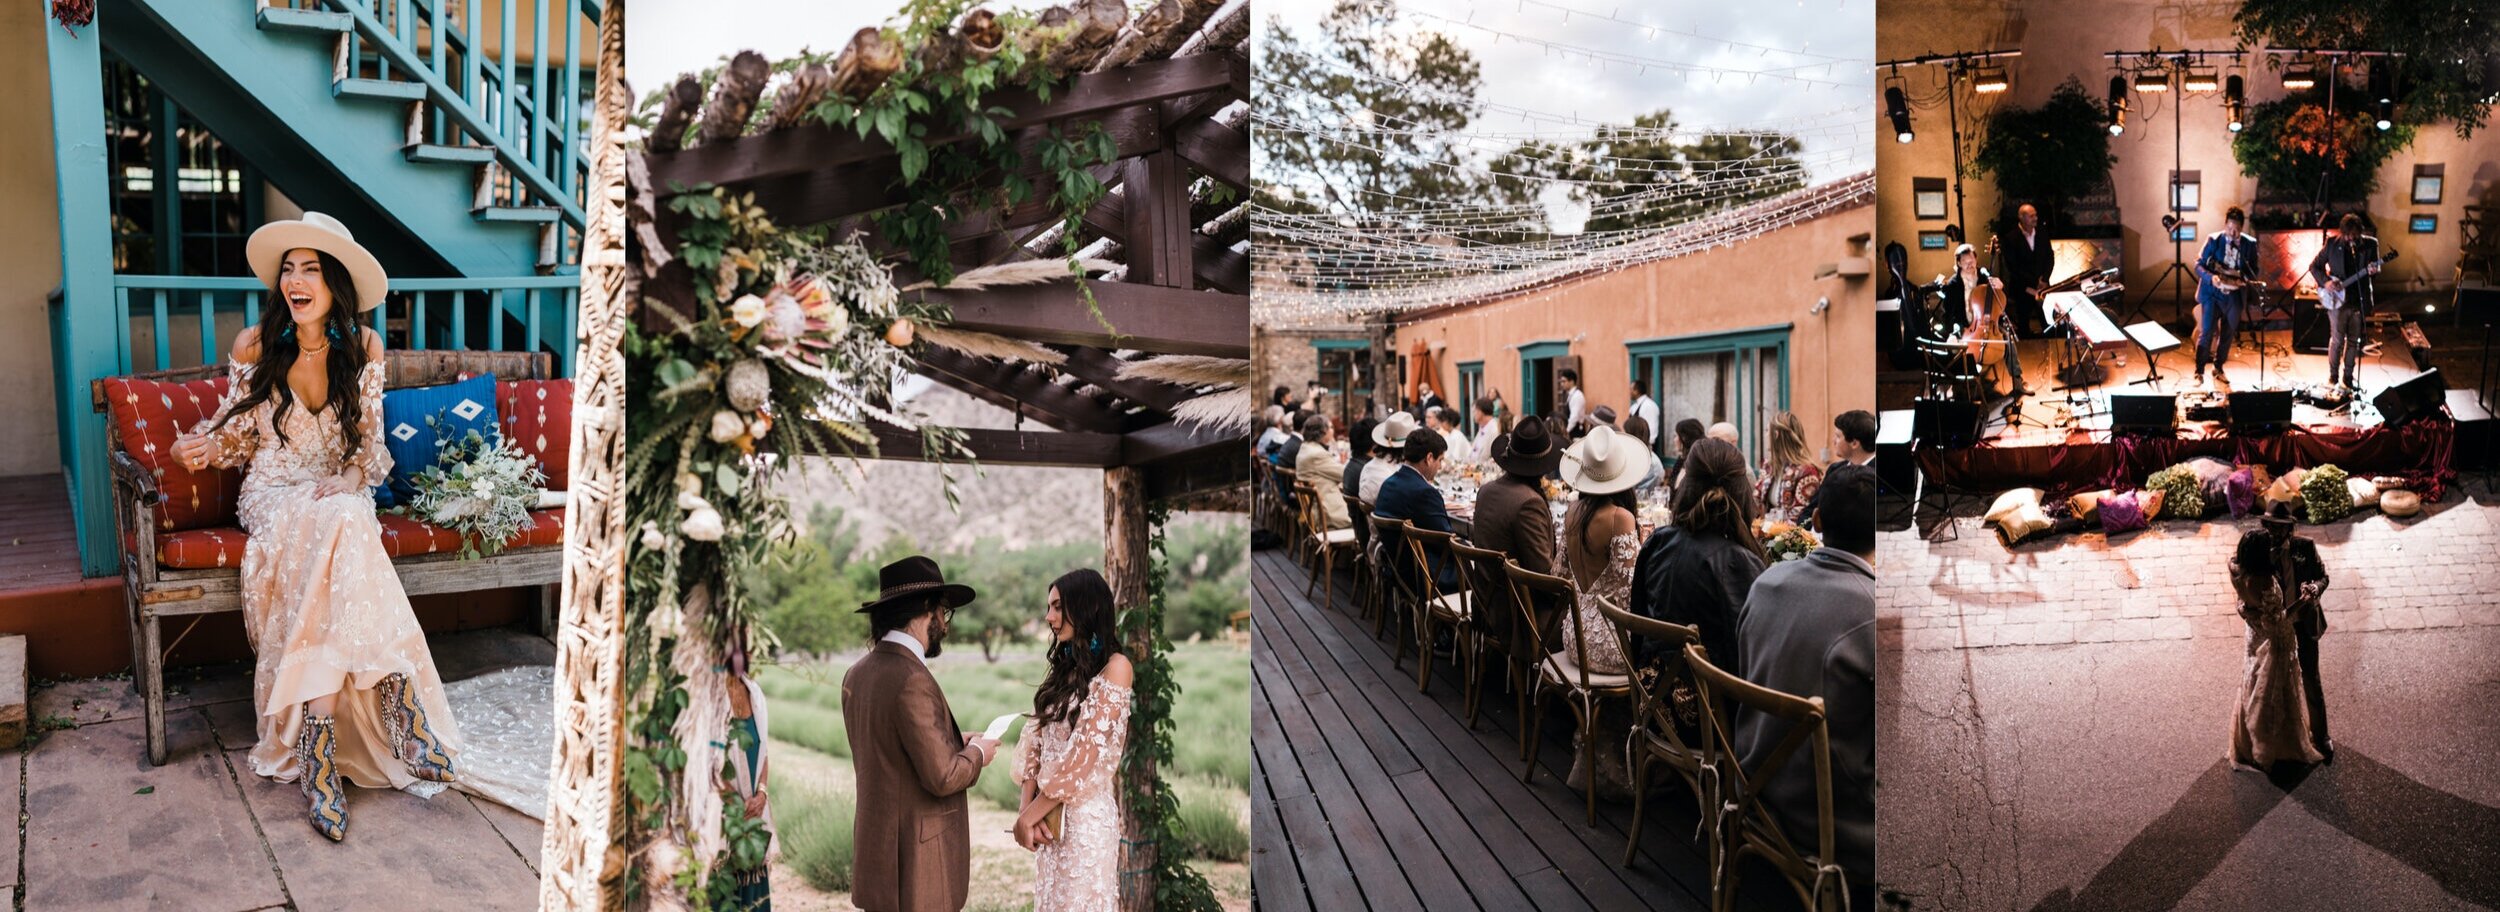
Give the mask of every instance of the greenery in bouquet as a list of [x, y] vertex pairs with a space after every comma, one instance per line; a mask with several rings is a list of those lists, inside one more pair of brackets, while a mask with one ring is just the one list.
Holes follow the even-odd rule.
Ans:
[[1765, 542], [1765, 548], [1772, 563], [1801, 559], [1821, 545], [1813, 533], [1801, 527], [1786, 523], [1775, 523], [1764, 530], [1770, 533]]
[[411, 477], [412, 500], [396, 511], [460, 534], [462, 560], [499, 554], [507, 541], [528, 527], [545, 479], [536, 460], [498, 432], [490, 438], [471, 428], [453, 438], [451, 426], [437, 415], [425, 419], [436, 435], [437, 461]]
[[2161, 491], [2164, 495], [2162, 514], [2163, 518], [2201, 519], [2207, 507], [2201, 482], [2192, 470], [2182, 464], [2157, 471], [2148, 478], [2145, 487], [2149, 490]]
[[2307, 520], [2312, 523], [2324, 523], [2343, 518], [2352, 512], [2353, 505], [2347, 472], [2329, 463], [2304, 474], [2300, 484], [2301, 499]]

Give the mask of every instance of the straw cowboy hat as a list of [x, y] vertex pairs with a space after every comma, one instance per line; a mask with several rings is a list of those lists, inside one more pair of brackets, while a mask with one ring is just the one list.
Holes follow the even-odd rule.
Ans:
[[1524, 421], [1510, 433], [1497, 437], [1490, 448], [1491, 459], [1508, 473], [1536, 477], [1542, 477], [1553, 472], [1562, 459], [1562, 450], [1557, 446], [1545, 423], [1540, 420]]
[[288, 250], [307, 248], [330, 254], [347, 268], [355, 289], [357, 312], [369, 311], [383, 302], [387, 289], [387, 275], [379, 262], [366, 248], [355, 242], [350, 231], [336, 219], [323, 213], [306, 211], [300, 220], [271, 221], [257, 229], [247, 241], [246, 256], [257, 278], [272, 289], [276, 289], [278, 269]]
[[1410, 412], [1399, 411], [1392, 414], [1373, 429], [1373, 442], [1380, 447], [1400, 448], [1404, 446], [1407, 438], [1418, 426], [1414, 417]]
[[947, 608], [957, 608], [973, 600], [977, 593], [969, 586], [947, 583], [938, 565], [929, 557], [914, 555], [887, 565], [879, 571], [880, 595], [876, 600], [864, 603], [857, 613], [867, 613], [903, 599], [935, 592], [943, 596]]
[[1564, 481], [1580, 492], [1597, 495], [1610, 494], [1632, 489], [1645, 478], [1649, 467], [1647, 453], [1641, 442], [1602, 423], [1592, 428], [1565, 452]]

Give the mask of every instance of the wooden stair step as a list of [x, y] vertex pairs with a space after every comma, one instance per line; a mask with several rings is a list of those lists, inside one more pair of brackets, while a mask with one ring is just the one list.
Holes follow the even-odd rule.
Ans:
[[422, 143], [404, 148], [406, 161], [432, 163], [481, 164], [495, 161], [496, 152], [493, 148], [484, 146]]
[[25, 636], [13, 635], [0, 636], [0, 749], [14, 749], [24, 742], [28, 729], [28, 671]]
[[259, 29], [277, 31], [293, 31], [323, 34], [345, 33], [353, 28], [353, 17], [347, 12], [279, 7], [263, 7], [258, 9], [256, 23]]
[[552, 206], [489, 206], [473, 210], [473, 215], [482, 221], [501, 222], [545, 223], [560, 220], [563, 210]]
[[334, 81], [333, 86], [333, 97], [353, 97], [382, 99], [402, 102], [423, 100], [426, 90], [424, 84], [406, 81], [357, 78], [348, 78]]

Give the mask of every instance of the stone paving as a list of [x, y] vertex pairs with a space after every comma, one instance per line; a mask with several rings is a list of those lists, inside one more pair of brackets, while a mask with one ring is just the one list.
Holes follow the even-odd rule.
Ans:
[[2500, 698], [2500, 506], [2452, 496], [2420, 517], [2399, 521], [2376, 515], [2302, 530], [2318, 542], [2332, 578], [2322, 665], [2338, 759], [2328, 766], [2270, 776], [2232, 771], [2222, 760], [2246, 653], [2223, 561], [2252, 521], [2166, 522], [2128, 536], [2066, 536], [2006, 549], [1972, 519], [1959, 519], [1960, 541], [1930, 544], [1913, 529], [1883, 532], [1879, 546], [1879, 877], [1886, 909], [2056, 910], [2209, 909], [2500, 909]]
[[[388, 790], [350, 789], [351, 833], [345, 842], [331, 845], [304, 822], [304, 799], [294, 784], [265, 781], [251, 772], [245, 755], [255, 738], [248, 664], [168, 676], [182, 691], [168, 698], [168, 760], [161, 768], [146, 761], [138, 700], [126, 679], [82, 679], [43, 687], [33, 695], [29, 716], [69, 727], [47, 732], [32, 747], [0, 755], [0, 802], [20, 824], [0, 835], [0, 873], [19, 910], [172, 909], [230, 912], [278, 909], [535, 909], [540, 823], [518, 812], [453, 790], [426, 800]], [[552, 643], [514, 631], [501, 629], [436, 635], [430, 639], [442, 676], [452, 681], [515, 665], [553, 663]]]

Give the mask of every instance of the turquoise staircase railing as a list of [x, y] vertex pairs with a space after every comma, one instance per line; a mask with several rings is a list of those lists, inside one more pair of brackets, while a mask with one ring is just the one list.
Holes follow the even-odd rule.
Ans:
[[[391, 348], [417, 350], [551, 351], [565, 376], [571, 375], [579, 284], [577, 275], [556, 275], [490, 279], [448, 278], [393, 279], [386, 303], [370, 311], [369, 322]], [[257, 323], [266, 289], [254, 278], [116, 275], [115, 323], [124, 329], [115, 375], [221, 362], [236, 328]]]

